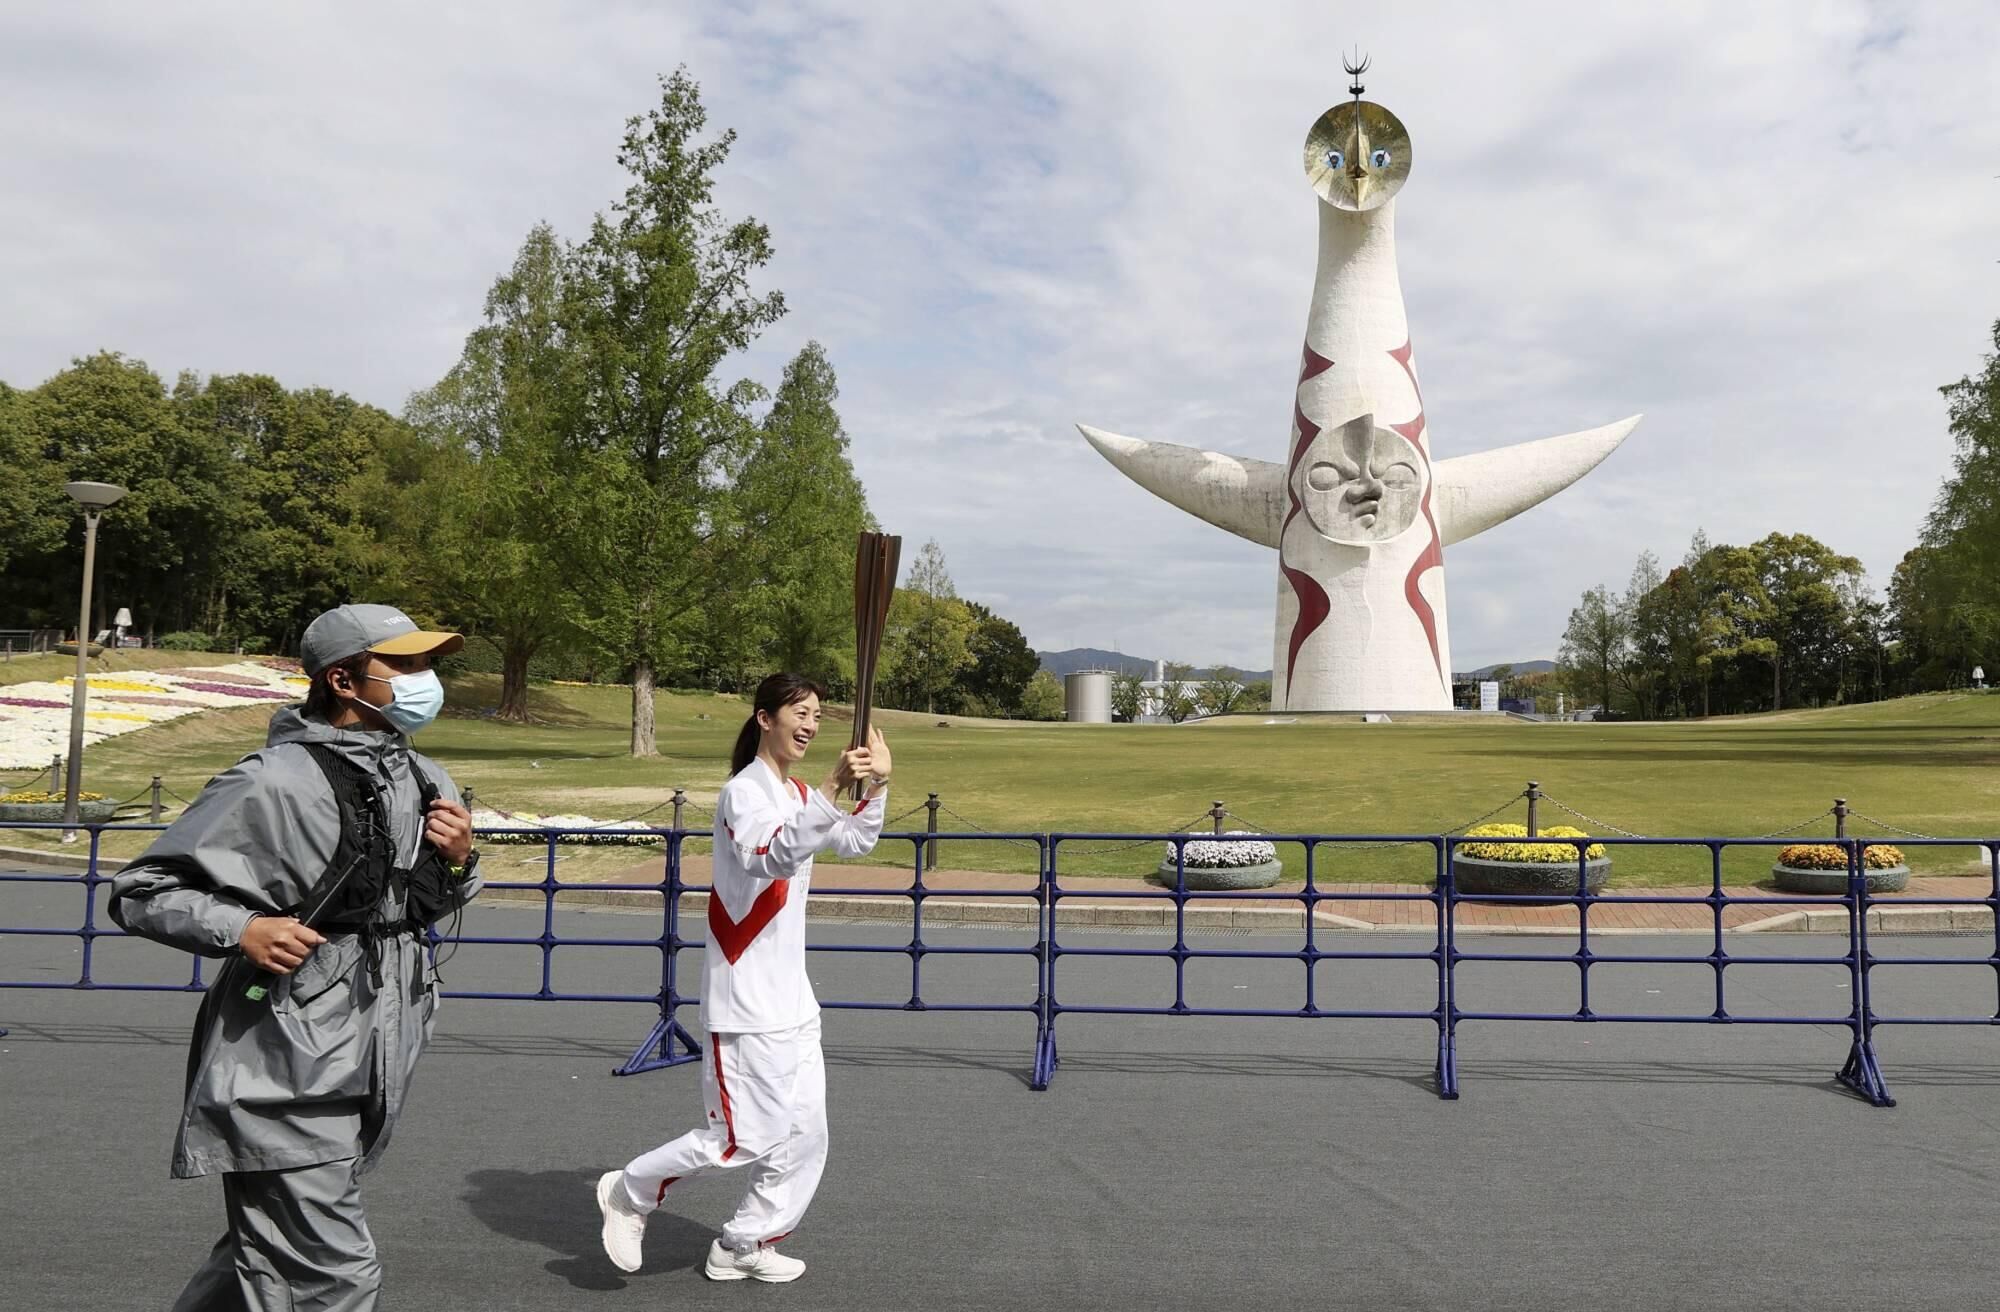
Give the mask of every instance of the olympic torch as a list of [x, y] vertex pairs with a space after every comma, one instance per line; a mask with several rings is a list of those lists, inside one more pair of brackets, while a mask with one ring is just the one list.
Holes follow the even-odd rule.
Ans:
[[[863, 531], [858, 540], [855, 582], [855, 622], [857, 645], [854, 728], [851, 748], [867, 745], [876, 669], [888, 611], [893, 596], [900, 554], [900, 537]], [[855, 781], [853, 796], [858, 800], [865, 791], [867, 781]]]

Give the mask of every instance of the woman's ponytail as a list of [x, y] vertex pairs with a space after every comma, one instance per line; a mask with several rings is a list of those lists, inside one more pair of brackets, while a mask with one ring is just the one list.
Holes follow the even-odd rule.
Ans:
[[740, 731], [733, 750], [731, 762], [731, 775], [741, 772], [757, 757], [762, 729], [754, 711], [748, 718]]

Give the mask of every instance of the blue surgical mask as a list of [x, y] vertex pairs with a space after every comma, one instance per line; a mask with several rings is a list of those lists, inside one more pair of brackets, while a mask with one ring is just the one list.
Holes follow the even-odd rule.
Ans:
[[387, 679], [371, 675], [365, 677], [390, 684], [393, 700], [388, 706], [375, 708], [399, 730], [406, 735], [411, 735], [426, 727], [436, 718], [444, 704], [444, 691], [436, 672], [429, 670], [397, 675]]

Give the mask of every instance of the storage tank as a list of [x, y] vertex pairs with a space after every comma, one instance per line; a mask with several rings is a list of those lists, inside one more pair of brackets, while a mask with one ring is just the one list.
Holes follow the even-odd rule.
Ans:
[[1108, 724], [1112, 722], [1111, 691], [1112, 672], [1106, 670], [1087, 670], [1070, 673], [1065, 680], [1066, 704], [1066, 717], [1069, 722]]

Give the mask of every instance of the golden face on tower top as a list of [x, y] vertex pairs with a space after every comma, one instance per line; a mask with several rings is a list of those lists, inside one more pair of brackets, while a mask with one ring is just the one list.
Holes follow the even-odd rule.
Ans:
[[1321, 116], [1310, 129], [1305, 146], [1305, 171], [1319, 198], [1336, 208], [1353, 211], [1374, 210], [1395, 195], [1407, 177], [1412, 156], [1408, 132], [1394, 114], [1372, 102], [1356, 100], [1336, 105]]

